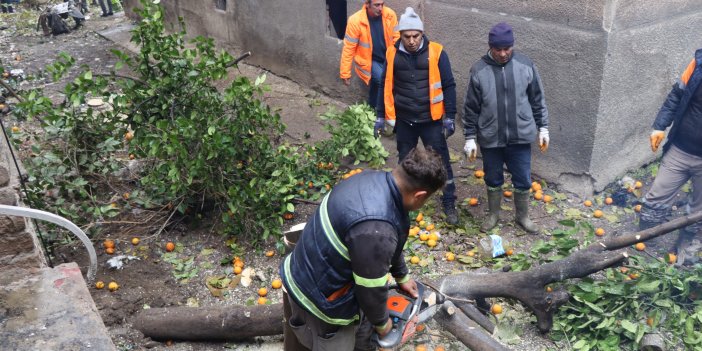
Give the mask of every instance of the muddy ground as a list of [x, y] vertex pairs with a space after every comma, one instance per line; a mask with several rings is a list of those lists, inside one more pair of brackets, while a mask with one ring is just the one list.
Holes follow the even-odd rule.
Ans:
[[[213, 350], [232, 349], [237, 350], [282, 349], [282, 337], [257, 338], [243, 342], [209, 343], [177, 341], [171, 342], [149, 340], [131, 326], [135, 313], [146, 308], [177, 306], [223, 306], [255, 303], [259, 287], [268, 287], [269, 302], [279, 302], [283, 293], [270, 287], [271, 280], [276, 278], [281, 252], [267, 258], [264, 252], [275, 249], [275, 242], [267, 242], [258, 247], [250, 247], [244, 242], [237, 243], [243, 250], [234, 254], [227, 242], [207, 218], [200, 220], [177, 218], [177, 223], [166, 228], [153, 219], [164, 215], [135, 208], [115, 221], [101, 224], [103, 229], [93, 240], [98, 253], [99, 268], [96, 279], [106, 282], [115, 281], [121, 286], [116, 292], [90, 287], [93, 298], [118, 350]], [[66, 52], [97, 72], [108, 72], [116, 60], [109, 50], [114, 49], [125, 50], [122, 46], [101, 36], [98, 32], [130, 25], [121, 12], [109, 18], [92, 17], [84, 27], [71, 33], [54, 37], [44, 37], [30, 27], [36, 12], [25, 12], [14, 15], [0, 15], [0, 27], [9, 27], [0, 32], [0, 59], [6, 69], [23, 69], [26, 75], [35, 75], [61, 52]], [[475, 250], [484, 236], [477, 229], [486, 210], [485, 184], [473, 175], [474, 170], [482, 168], [480, 161], [468, 163], [458, 150], [452, 150], [461, 224], [456, 227], [445, 227], [435, 205], [430, 203], [423, 211], [437, 227], [442, 236], [438, 246], [432, 249], [415, 241], [408, 250], [422, 258], [421, 265], [411, 265], [412, 274], [419, 279], [429, 279], [452, 273], [476, 269], [480, 266], [489, 267], [495, 262], [489, 259], [468, 264], [446, 260], [445, 253], [451, 251], [461, 256]], [[574, 217], [602, 228], [610, 235], [636, 231], [635, 215], [632, 206], [651, 181], [651, 169], [642, 169], [631, 176], [644, 182], [644, 187], [628, 195], [627, 202], [623, 207], [603, 205], [603, 198], [620, 187], [615, 183], [604, 193], [593, 196], [594, 207], [585, 207], [582, 199], [569, 195], [568, 189], [558, 189], [542, 181], [546, 192], [556, 198], [551, 205], [534, 200], [531, 207], [532, 218], [544, 229], [540, 235], [527, 235], [511, 222], [513, 214], [511, 201], [506, 198], [499, 233], [516, 253], [525, 253], [536, 240], [548, 240], [550, 233], [560, 227], [559, 221], [568, 217]], [[288, 136], [293, 143], [313, 142], [327, 136], [317, 116], [330, 108], [343, 109], [344, 104], [269, 73], [267, 81], [271, 88], [264, 100], [278, 110], [287, 126]], [[497, 318], [498, 328], [512, 331], [500, 335], [514, 350], [553, 350], [563, 347], [538, 334], [534, 325], [535, 319], [518, 304], [503, 300], [506, 312]], [[235, 254], [240, 255], [247, 266], [260, 273], [249, 287], [240, 284], [223, 292], [222, 296], [216, 298], [206, 284], [208, 277], [234, 277], [229, 259]], [[435, 324], [430, 322], [426, 331], [419, 334], [405, 350], [413, 349], [415, 344], [442, 345], [447, 349], [460, 350], [465, 348]], [[86, 254], [80, 245], [68, 243], [57, 247], [54, 263], [76, 260], [82, 267], [87, 268]], [[41, 85], [57, 103], [61, 100], [61, 82], [54, 84], [42, 79], [29, 82], [17, 80], [19, 90]], [[122, 269], [110, 269], [105, 262], [121, 253], [138, 258], [125, 263]], [[4, 125], [35, 129], [34, 122], [19, 120], [8, 114], [2, 116]], [[231, 73], [254, 77], [265, 72], [259, 68], [243, 64]], [[312, 205], [300, 204], [297, 209], [297, 219], [286, 222], [286, 227], [303, 220], [314, 209]], [[391, 155], [386, 167], [391, 167], [397, 160], [393, 138], [384, 136], [383, 143]], [[116, 253], [109, 256], [101, 246], [105, 238], [116, 241]], [[176, 251], [167, 255], [165, 251], [166, 242], [176, 242]], [[598, 219], [591, 217], [595, 208], [603, 209], [605, 216]], [[672, 238], [666, 238], [659, 246], [662, 253], [671, 242]], [[479, 202], [477, 206], [469, 206], [466, 199], [476, 197]], [[133, 236], [142, 239], [137, 246], [130, 242]], [[228, 48], [234, 57], [241, 53], [235, 48]], [[93, 15], [100, 10], [93, 6]], [[452, 137], [460, 138], [460, 131]]]

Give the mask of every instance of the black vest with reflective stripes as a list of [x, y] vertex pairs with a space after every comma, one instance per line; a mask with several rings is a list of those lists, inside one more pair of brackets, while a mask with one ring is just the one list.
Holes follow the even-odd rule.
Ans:
[[293, 252], [285, 258], [280, 268], [280, 273], [287, 292], [298, 304], [326, 323], [338, 325], [348, 325], [359, 319], [359, 307], [356, 301], [354, 291], [354, 281], [348, 251], [345, 245], [345, 237], [351, 227], [360, 222], [371, 220], [385, 221], [394, 226], [398, 236], [398, 243], [404, 243], [409, 230], [408, 214], [404, 212], [401, 195], [390, 172], [365, 171], [340, 183], [323, 199], [322, 203], [308, 222]]
[[[429, 41], [425, 39], [423, 47], [417, 53], [411, 54], [397, 50], [394, 61], [394, 84], [393, 89], [395, 103], [396, 119], [420, 123], [432, 121], [430, 106], [429, 77]], [[399, 46], [399, 42], [395, 46]]]

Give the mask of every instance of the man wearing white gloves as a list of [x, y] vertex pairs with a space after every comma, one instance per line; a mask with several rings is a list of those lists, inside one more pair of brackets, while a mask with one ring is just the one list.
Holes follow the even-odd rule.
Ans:
[[[676, 199], [676, 194], [685, 183], [692, 179], [692, 189], [686, 209], [688, 213], [702, 212], [702, 132], [702, 91], [699, 87], [702, 82], [702, 49], [695, 52], [695, 57], [689, 64], [679, 80], [670, 91], [653, 124], [653, 131], [650, 137], [651, 150], [655, 153], [665, 137], [665, 130], [672, 125], [667, 142], [663, 147], [663, 155], [657, 175], [650, 189], [643, 199], [639, 225], [642, 230], [665, 222]], [[698, 253], [687, 250], [695, 236], [702, 228], [702, 223], [696, 223], [678, 231], [680, 236], [674, 249], [678, 256], [678, 264], [696, 263], [699, 259]]]
[[374, 129], [377, 135], [384, 127], [386, 121], [394, 128], [400, 161], [416, 146], [420, 138], [425, 147], [430, 147], [442, 156], [448, 177], [441, 199], [447, 223], [453, 225], [458, 224], [458, 216], [455, 206], [455, 186], [446, 139], [454, 133], [455, 129], [454, 119], [457, 112], [455, 82], [447, 53], [440, 44], [429, 40], [425, 34], [422, 21], [412, 8], [408, 7], [401, 16], [398, 27], [400, 38], [393, 46], [387, 47], [384, 73], [381, 80], [380, 93], [376, 109], [377, 117]]
[[529, 192], [531, 185], [531, 144], [537, 139], [542, 153], [547, 151], [549, 145], [548, 116], [541, 79], [534, 64], [527, 56], [513, 51], [514, 39], [512, 27], [506, 23], [499, 23], [489, 31], [489, 51], [471, 67], [462, 120], [466, 142], [464, 149], [470, 161], [476, 160], [479, 144], [483, 159], [484, 177], [487, 187], [489, 214], [481, 226], [481, 231], [486, 232], [495, 227], [499, 220], [504, 179], [503, 168], [505, 164], [512, 176], [516, 217], [516, 223], [529, 233], [536, 233], [538, 229], [528, 216]]

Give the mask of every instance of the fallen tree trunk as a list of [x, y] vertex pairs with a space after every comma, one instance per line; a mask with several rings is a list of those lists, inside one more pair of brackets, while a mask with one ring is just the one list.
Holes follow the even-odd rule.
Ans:
[[[620, 263], [628, 257], [627, 247], [659, 236], [702, 220], [702, 212], [691, 214], [649, 229], [635, 233], [598, 241], [561, 260], [544, 264], [522, 272], [465, 273], [446, 276], [439, 280], [439, 290], [450, 298], [471, 299], [480, 300], [492, 297], [502, 297], [515, 299], [521, 302], [535, 314], [539, 330], [546, 332], [552, 328], [554, 312], [571, 298], [565, 290], [545, 291], [545, 285], [572, 278], [581, 278]], [[134, 325], [147, 336], [157, 339], [206, 340], [238, 340], [255, 336], [283, 334], [283, 304], [262, 306], [239, 306], [199, 308], [180, 307], [164, 308], [154, 308], [142, 311], [136, 318]], [[480, 324], [475, 323], [460, 310], [455, 310], [452, 318], [440, 317], [440, 323], [465, 344], [475, 350], [505, 350], [492, 347], [494, 340], [483, 342], [482, 346], [470, 345], [472, 339], [482, 340], [482, 336], [472, 329], [493, 329], [492, 324], [480, 319]]]
[[460, 341], [472, 351], [509, 351], [510, 349], [493, 339], [490, 334], [486, 333], [484, 329], [454, 305], [451, 301], [447, 301], [438, 311], [435, 318], [440, 325], [456, 337]]
[[283, 304], [247, 306], [235, 305], [224, 307], [180, 307], [154, 308], [143, 310], [136, 316], [134, 326], [146, 336], [159, 340], [240, 340], [257, 336], [276, 335], [283, 334]]
[[572, 278], [581, 278], [615, 265], [628, 257], [627, 247], [659, 236], [702, 220], [702, 211], [694, 214], [682, 217], [649, 229], [635, 233], [606, 239], [595, 242], [584, 249], [575, 252], [563, 259], [538, 266], [526, 271], [516, 272], [494, 272], [482, 274], [468, 273], [447, 276], [441, 279], [440, 291], [450, 297], [452, 296], [464, 299], [482, 299], [490, 297], [504, 297], [518, 300], [531, 310], [537, 318], [537, 325], [540, 331], [545, 332], [549, 331], [553, 324], [553, 316], [557, 309], [568, 301], [571, 296], [564, 290], [547, 292], [545, 288], [548, 284]]

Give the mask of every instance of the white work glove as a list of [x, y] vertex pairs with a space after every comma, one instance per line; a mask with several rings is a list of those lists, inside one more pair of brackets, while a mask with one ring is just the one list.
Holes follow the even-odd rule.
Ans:
[[547, 128], [543, 127], [539, 129], [539, 134], [538, 138], [539, 142], [539, 146], [542, 153], [546, 152], [549, 146], [549, 142], [550, 140], [549, 136], [549, 132]]
[[387, 124], [391, 127], [394, 128], [396, 123], [396, 119], [388, 119], [390, 120], [386, 120]]
[[465, 152], [469, 160], [469, 161], [473, 161], [476, 159], [477, 155], [477, 145], [475, 141], [475, 139], [468, 139], [465, 144], [464, 148], [464, 152]]

